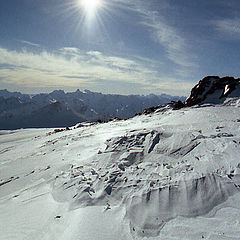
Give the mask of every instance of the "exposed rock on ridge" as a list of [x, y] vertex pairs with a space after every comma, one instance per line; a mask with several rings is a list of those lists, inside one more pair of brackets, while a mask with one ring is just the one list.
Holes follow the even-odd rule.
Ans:
[[200, 80], [192, 89], [190, 95], [185, 102], [177, 101], [172, 101], [166, 104], [162, 104], [154, 107], [144, 109], [140, 114], [135, 114], [137, 115], [146, 114], [144, 115], [150, 114], [154, 112], [164, 112], [169, 109], [176, 110], [186, 107], [190, 107], [195, 105], [208, 103], [213, 104], [222, 104], [227, 98], [231, 98], [240, 97], [240, 78], [235, 79], [234, 77], [230, 77], [228, 76], [220, 78], [219, 76], [208, 76]]
[[191, 91], [190, 95], [185, 102], [186, 106], [192, 106], [197, 104], [208, 103], [215, 103], [213, 104], [223, 103], [227, 97], [239, 97], [240, 95], [240, 79], [235, 79], [234, 77], [230, 77], [228, 76], [220, 78], [219, 76], [208, 76], [199, 81], [199, 82]]

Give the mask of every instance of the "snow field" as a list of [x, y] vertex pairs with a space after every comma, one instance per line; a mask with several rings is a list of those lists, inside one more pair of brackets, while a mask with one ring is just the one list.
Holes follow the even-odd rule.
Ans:
[[75, 239], [87, 240], [98, 239], [185, 239], [239, 239], [240, 234], [239, 215], [240, 155], [240, 133], [239, 109], [236, 101], [224, 105], [187, 108], [176, 111], [171, 110], [139, 116], [125, 121], [117, 121], [78, 128], [51, 134], [52, 129], [35, 129], [11, 131], [0, 131], [0, 239]]

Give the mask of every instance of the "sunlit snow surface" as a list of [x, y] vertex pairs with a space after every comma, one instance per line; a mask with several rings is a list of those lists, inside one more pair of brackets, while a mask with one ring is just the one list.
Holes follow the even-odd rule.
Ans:
[[53, 129], [35, 129], [11, 131], [0, 131], [0, 240], [20, 239], [82, 240], [87, 240], [176, 239], [232, 239], [240, 239], [240, 120], [239, 100], [229, 100], [223, 105], [195, 107], [178, 110], [169, 110], [140, 116], [124, 121], [117, 121], [78, 128], [48, 135]]

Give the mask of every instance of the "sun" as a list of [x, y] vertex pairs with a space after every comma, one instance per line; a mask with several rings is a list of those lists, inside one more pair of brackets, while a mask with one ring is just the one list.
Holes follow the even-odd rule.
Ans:
[[76, 18], [76, 32], [78, 30], [77, 29], [81, 29], [82, 34], [84, 31], [84, 36], [86, 36], [86, 32], [89, 36], [94, 34], [97, 31], [101, 29], [101, 32], [105, 32], [106, 30], [104, 25], [105, 19], [109, 14], [109, 4], [108, 0], [68, 0], [67, 6], [67, 11]]
[[92, 13], [96, 12], [97, 9], [101, 7], [101, 5], [102, 1], [100, 0], [79, 0], [80, 6], [88, 13]]

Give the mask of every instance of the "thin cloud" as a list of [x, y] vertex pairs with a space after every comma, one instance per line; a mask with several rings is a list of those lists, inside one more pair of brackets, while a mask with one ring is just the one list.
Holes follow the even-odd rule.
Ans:
[[35, 47], [39, 47], [37, 48], [41, 47], [40, 44], [35, 43], [23, 40], [19, 40], [19, 42], [24, 43], [22, 44], [29, 45]]
[[63, 47], [65, 48], [60, 48], [59, 51], [64, 54], [79, 54], [80, 52], [81, 51], [77, 48], [73, 47]]
[[102, 55], [102, 53], [98, 51], [89, 51], [85, 54], [92, 56], [98, 57]]
[[167, 93], [173, 95], [182, 95], [186, 96], [189, 94], [189, 90], [194, 86], [194, 83], [183, 81], [178, 81], [180, 80], [175, 78], [169, 77], [161, 77], [158, 82], [154, 83], [150, 86], [147, 87], [147, 89], [151, 92], [162, 92]]
[[[0, 68], [0, 73], [3, 78], [5, 83], [9, 83], [33, 87], [56, 86], [70, 86], [89, 85], [94, 84], [95, 80], [119, 81], [144, 84], [148, 83], [150, 79], [157, 79], [156, 73], [154, 70], [146, 68], [143, 64], [133, 60], [114, 56], [107, 56], [101, 53], [95, 54], [84, 53], [80, 52], [77, 55], [77, 48], [73, 51], [69, 49], [66, 51], [74, 52], [74, 56], [65, 56], [66, 49], [58, 51], [58, 54], [54, 53], [50, 53], [46, 51], [42, 51], [37, 54], [27, 50], [17, 51], [11, 51], [0, 47], [0, 65], [4, 67]], [[8, 65], [15, 67], [10, 69], [3, 66], [10, 66]]]
[[149, 10], [147, 5], [142, 1], [137, 0], [126, 5], [126, 3], [121, 0], [115, 0], [119, 3], [122, 3], [124, 7], [139, 14], [142, 19], [141, 24], [149, 28], [152, 38], [156, 42], [163, 46], [165, 50], [167, 58], [171, 60], [175, 64], [177, 65], [178, 69], [176, 69], [176, 73], [180, 75], [187, 75], [191, 72], [198, 68], [198, 64], [194, 60], [193, 56], [189, 53], [186, 40], [173, 26], [171, 26], [163, 16], [160, 16], [161, 13], [156, 13], [155, 11]]
[[[160, 76], [159, 71], [156, 71], [155, 67], [147, 67], [152, 60], [143, 59], [139, 60], [136, 56], [132, 59], [115, 56], [109, 56], [97, 51], [83, 52], [76, 48], [71, 49], [67, 48], [63, 48], [53, 52], [50, 52], [43, 50], [38, 53], [28, 50], [14, 51], [3, 48], [0, 48], [0, 67], [1, 83], [9, 84], [29, 88], [52, 87], [60, 88], [58, 87], [79, 87], [94, 88], [97, 81], [128, 84], [135, 84], [140, 89], [146, 90], [151, 89], [156, 93], [156, 87], [161, 87], [167, 93], [178, 91], [178, 87], [171, 83], [172, 79], [165, 79]], [[162, 83], [155, 84], [160, 81]], [[170, 86], [169, 88], [163, 86]], [[183, 92], [185, 92], [182, 86]]]
[[222, 19], [216, 20], [211, 22], [213, 26], [214, 26], [216, 30], [228, 37], [235, 37], [239, 38], [240, 36], [240, 18], [236, 18], [232, 19]]

